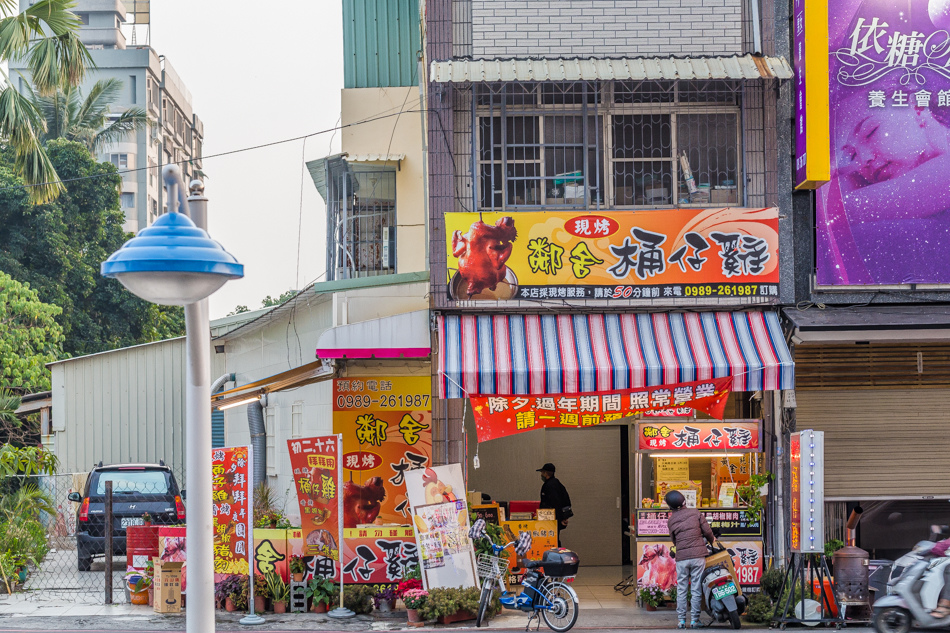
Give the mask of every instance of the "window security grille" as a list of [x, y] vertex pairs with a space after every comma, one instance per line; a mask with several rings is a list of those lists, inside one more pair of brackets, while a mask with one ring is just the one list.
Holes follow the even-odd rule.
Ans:
[[[657, 208], [738, 204], [741, 198], [740, 89], [735, 81], [671, 82], [606, 82], [482, 84], [475, 88], [475, 111], [478, 122], [474, 160], [478, 205], [481, 210], [504, 211], [549, 208], [603, 209], [616, 207]], [[687, 184], [687, 168], [694, 182], [692, 191]]]
[[394, 169], [374, 169], [354, 168], [341, 161], [335, 161], [328, 169], [328, 234], [330, 247], [328, 253], [328, 270], [332, 272], [332, 279], [339, 279], [372, 276], [392, 273], [395, 260], [396, 174]]

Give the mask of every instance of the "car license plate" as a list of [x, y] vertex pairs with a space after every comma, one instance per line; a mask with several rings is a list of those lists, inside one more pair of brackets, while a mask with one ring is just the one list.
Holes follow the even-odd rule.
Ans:
[[738, 589], [734, 583], [730, 582], [724, 585], [713, 587], [712, 594], [714, 599], [721, 599], [729, 595], [734, 595], [738, 593]]
[[121, 528], [125, 529], [131, 526], [137, 526], [144, 525], [144, 519], [140, 517], [129, 517], [125, 518], [121, 518], [120, 523]]

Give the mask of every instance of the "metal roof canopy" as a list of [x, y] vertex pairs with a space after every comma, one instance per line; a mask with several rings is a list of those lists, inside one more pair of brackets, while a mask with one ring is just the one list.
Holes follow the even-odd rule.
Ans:
[[303, 386], [333, 378], [335, 368], [330, 364], [325, 364], [319, 360], [248, 384], [215, 394], [211, 398], [212, 407], [219, 408], [265, 394]]
[[412, 358], [426, 358], [430, 356], [431, 348], [429, 325], [429, 310], [422, 310], [333, 327], [322, 333], [318, 341], [316, 353], [320, 359], [364, 359], [368, 358], [385, 359]]
[[430, 79], [437, 83], [524, 81], [642, 80], [660, 80], [789, 79], [793, 77], [793, 70], [785, 57], [765, 57], [748, 54], [743, 56], [718, 57], [583, 59], [512, 59], [432, 61], [430, 68]]
[[915, 305], [911, 306], [867, 306], [818, 309], [814, 307], [804, 310], [786, 308], [782, 311], [795, 327], [793, 343], [825, 343], [867, 341], [886, 342], [946, 341], [950, 334], [950, 306]]

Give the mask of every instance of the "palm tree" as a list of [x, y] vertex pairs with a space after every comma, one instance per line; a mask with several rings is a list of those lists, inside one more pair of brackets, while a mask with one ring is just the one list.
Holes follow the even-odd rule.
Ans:
[[[26, 59], [35, 89], [40, 95], [48, 96], [78, 85], [84, 79], [87, 67], [94, 65], [89, 52], [77, 37], [81, 21], [71, 10], [76, 3], [72, 0], [39, 0], [18, 14], [18, 0], [0, 0], [0, 62]], [[19, 93], [4, 74], [7, 81], [0, 91], [0, 139], [14, 150], [14, 167], [29, 187], [31, 201], [35, 203], [46, 202], [55, 198], [63, 191], [64, 187], [42, 145], [45, 124], [42, 117], [28, 97]]]
[[110, 118], [111, 106], [117, 99], [122, 90], [123, 82], [116, 78], [97, 81], [84, 99], [79, 87], [69, 87], [65, 90], [59, 89], [50, 97], [30, 93], [32, 103], [43, 119], [46, 131], [41, 140], [45, 142], [52, 139], [61, 138], [81, 142], [94, 154], [131, 133], [144, 128], [148, 122], [148, 117], [144, 109], [137, 107], [130, 108], [115, 118]]

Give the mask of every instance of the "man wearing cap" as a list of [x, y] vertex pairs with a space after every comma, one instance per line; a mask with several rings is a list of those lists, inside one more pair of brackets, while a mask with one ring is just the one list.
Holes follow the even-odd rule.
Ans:
[[558, 546], [561, 547], [561, 532], [567, 528], [568, 521], [573, 515], [569, 494], [563, 485], [555, 476], [556, 467], [551, 463], [547, 463], [536, 471], [541, 473], [543, 483], [540, 494], [540, 509], [555, 509], [555, 518], [558, 524]]

